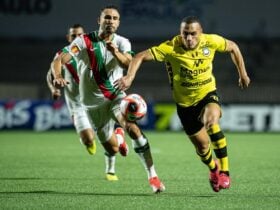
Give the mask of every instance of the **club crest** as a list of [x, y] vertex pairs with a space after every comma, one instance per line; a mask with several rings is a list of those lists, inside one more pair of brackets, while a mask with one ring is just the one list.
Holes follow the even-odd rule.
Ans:
[[206, 47], [205, 46], [202, 50], [204, 56], [209, 56], [210, 54], [210, 50]]

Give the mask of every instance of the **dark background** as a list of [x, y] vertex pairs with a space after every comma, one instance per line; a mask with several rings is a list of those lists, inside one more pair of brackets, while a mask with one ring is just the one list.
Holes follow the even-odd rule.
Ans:
[[[214, 63], [214, 71], [217, 81], [219, 93], [224, 103], [279, 103], [280, 99], [278, 88], [280, 75], [278, 62], [280, 51], [280, 30], [277, 21], [280, 17], [277, 12], [280, 7], [280, 2], [275, 0], [265, 2], [245, 1], [240, 0], [223, 2], [222, 0], [187, 1], [140, 1], [133, 0], [105, 1], [77, 1], [31, 0], [1, 0], [0, 7], [0, 50], [1, 66], [0, 89], [0, 99], [49, 99], [50, 95], [46, 83], [46, 74], [55, 52], [66, 45], [65, 35], [69, 26], [78, 22], [84, 25], [87, 31], [95, 30], [99, 27], [96, 22], [100, 8], [110, 3], [118, 5], [121, 12], [121, 26], [118, 33], [129, 38], [134, 52], [138, 52], [169, 39], [178, 33], [181, 18], [188, 15], [196, 15], [200, 17], [204, 25], [205, 33], [217, 33], [235, 41], [239, 46], [243, 54], [248, 73], [252, 81], [250, 88], [244, 91], [238, 88], [238, 74], [228, 54], [217, 54]], [[129, 92], [137, 92], [141, 94], [148, 100], [153, 100], [161, 102], [168, 102], [173, 100], [170, 91], [166, 72], [163, 63], [144, 63]]]

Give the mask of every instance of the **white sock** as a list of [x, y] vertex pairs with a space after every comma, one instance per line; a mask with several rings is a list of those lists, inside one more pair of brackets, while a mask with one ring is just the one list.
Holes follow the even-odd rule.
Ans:
[[[148, 180], [149, 179], [153, 177], [157, 176], [154, 165], [152, 164], [151, 163], [151, 156], [150, 149], [148, 149], [144, 152], [137, 153], [142, 163], [143, 164], [148, 176]], [[148, 141], [147, 140], [143, 135], [136, 140], [132, 140], [132, 144], [134, 149], [140, 148], [146, 145], [147, 145]]]
[[138, 148], [143, 146], [147, 144], [148, 142], [146, 138], [145, 139], [143, 135], [142, 135], [137, 139], [132, 141], [132, 144], [134, 148]]
[[155, 170], [154, 165], [152, 165], [148, 171], [148, 177], [149, 179], [153, 177], [156, 177], [157, 175], [156, 171]]
[[116, 156], [112, 156], [108, 155], [105, 154], [105, 164], [106, 166], [105, 173], [110, 173], [115, 174], [115, 168]]
[[124, 141], [124, 139], [122, 135], [118, 134], [116, 134], [116, 136], [118, 145], [119, 147], [121, 143], [122, 144]]

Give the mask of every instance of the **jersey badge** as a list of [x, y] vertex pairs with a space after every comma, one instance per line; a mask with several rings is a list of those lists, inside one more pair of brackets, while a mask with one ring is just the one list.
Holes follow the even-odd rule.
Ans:
[[80, 51], [78, 47], [75, 45], [74, 44], [71, 48], [71, 52], [74, 54], [76, 54]]
[[210, 54], [210, 50], [206, 47], [205, 46], [202, 50], [204, 56], [209, 56]]

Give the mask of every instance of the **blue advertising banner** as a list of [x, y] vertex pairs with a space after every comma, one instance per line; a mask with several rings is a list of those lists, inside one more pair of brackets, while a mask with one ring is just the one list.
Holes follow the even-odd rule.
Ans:
[[[14, 101], [0, 101], [0, 130], [8, 130], [25, 129], [29, 129], [37, 131], [44, 131], [54, 129], [64, 129], [73, 128], [72, 120], [69, 114], [66, 104], [62, 101], [53, 101], [45, 100], [47, 101], [25, 100], [16, 100]], [[152, 105], [148, 105], [148, 112], [146, 116], [138, 122], [140, 126], [144, 129], [154, 129], [154, 125], [155, 119], [152, 109], [153, 109]]]
[[52, 129], [56, 129], [67, 128], [72, 127], [72, 122], [70, 117], [66, 106], [63, 101], [54, 101], [56, 102], [48, 101], [39, 101], [23, 100], [18, 101], [0, 101], [0, 129], [4, 130], [9, 129], [32, 129], [38, 131], [42, 131]]

